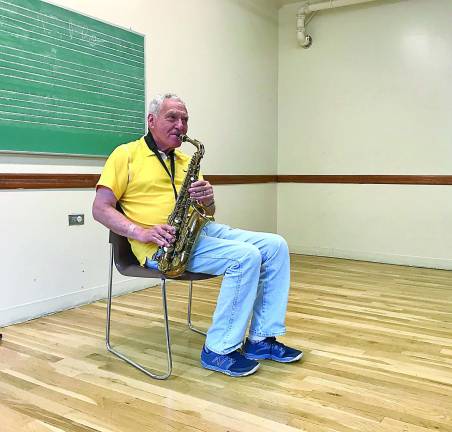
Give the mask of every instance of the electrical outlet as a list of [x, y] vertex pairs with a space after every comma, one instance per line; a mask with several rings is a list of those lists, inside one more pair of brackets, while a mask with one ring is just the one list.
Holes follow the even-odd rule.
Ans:
[[70, 214], [69, 216], [68, 214], [69, 226], [76, 225], [83, 225], [84, 223], [84, 214]]

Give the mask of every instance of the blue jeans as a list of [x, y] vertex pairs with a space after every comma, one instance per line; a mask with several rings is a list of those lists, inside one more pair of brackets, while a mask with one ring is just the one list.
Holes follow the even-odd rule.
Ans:
[[[247, 231], [216, 223], [208, 223], [203, 229], [193, 251], [187, 266], [187, 271], [219, 275], [224, 275], [211, 325], [208, 331], [205, 344], [207, 348], [219, 354], [225, 354], [233, 351], [241, 346], [251, 317], [249, 333], [256, 336], [277, 336], [285, 333], [285, 319], [290, 282], [290, 261], [287, 243], [280, 235]], [[145, 265], [154, 269], [156, 262], [148, 259]]]

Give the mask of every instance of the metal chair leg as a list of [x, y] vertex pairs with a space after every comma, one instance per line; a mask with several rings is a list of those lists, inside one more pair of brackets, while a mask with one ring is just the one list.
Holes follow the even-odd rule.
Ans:
[[195, 332], [203, 335], [206, 336], [206, 332], [204, 332], [196, 328], [192, 325], [191, 318], [192, 295], [193, 287], [193, 281], [189, 281], [189, 292], [188, 305], [187, 324], [190, 329]]
[[124, 361], [142, 372], [152, 378], [162, 380], [166, 379], [171, 375], [172, 369], [172, 362], [170, 338], [166, 293], [166, 283], [165, 279], [161, 279], [162, 300], [165, 325], [166, 342], [167, 352], [167, 372], [162, 375], [155, 374], [140, 364], [134, 361], [117, 350], [112, 347], [110, 341], [111, 312], [112, 294], [113, 255], [113, 248], [111, 244], [110, 253], [110, 261], [108, 281], [107, 321], [106, 324], [106, 346], [108, 351], [120, 358]]

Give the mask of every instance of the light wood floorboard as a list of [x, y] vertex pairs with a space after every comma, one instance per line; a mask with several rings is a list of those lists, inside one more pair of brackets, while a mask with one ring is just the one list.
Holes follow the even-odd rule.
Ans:
[[[64, 432], [227, 431], [234, 431], [401, 432], [452, 431], [452, 272], [327, 258], [293, 255], [292, 260], [292, 284], [287, 319], [288, 334], [280, 340], [305, 350], [304, 360], [295, 364], [279, 364], [266, 361], [255, 375], [236, 379], [202, 369], [198, 359], [204, 338], [186, 328], [187, 289], [185, 284], [174, 282], [168, 284], [173, 354], [173, 374], [168, 381], [152, 380], [107, 352], [104, 343], [105, 302], [99, 302], [2, 329], [3, 340], [0, 344], [0, 431]], [[112, 337], [113, 344], [154, 369], [163, 371], [166, 361], [164, 346], [159, 287], [155, 287], [114, 299]], [[207, 328], [216, 300], [220, 278], [199, 283], [195, 288], [193, 321], [198, 327]]]

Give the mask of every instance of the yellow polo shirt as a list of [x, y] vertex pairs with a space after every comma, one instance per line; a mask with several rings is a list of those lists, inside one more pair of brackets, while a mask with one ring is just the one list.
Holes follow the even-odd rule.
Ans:
[[[127, 218], [142, 227], [149, 228], [157, 224], [165, 224], [175, 205], [175, 199], [172, 184], [169, 176], [154, 153], [148, 147], [143, 137], [136, 141], [118, 146], [112, 153], [107, 160], [97, 186], [104, 186], [110, 188], [119, 202]], [[175, 184], [178, 192], [182, 184], [191, 158], [180, 151], [175, 150]], [[129, 239], [132, 249], [140, 264], [144, 265], [146, 257], [152, 257], [158, 247], [155, 243], [143, 243]], [[168, 157], [165, 162], [170, 172], [170, 161]]]

